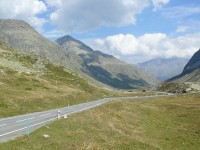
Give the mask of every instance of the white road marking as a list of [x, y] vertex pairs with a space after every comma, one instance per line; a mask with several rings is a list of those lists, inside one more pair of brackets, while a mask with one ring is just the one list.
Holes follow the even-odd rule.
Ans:
[[[67, 115], [68, 115], [78, 112], [91, 108], [95, 107], [101, 104], [103, 104], [109, 101], [124, 99], [126, 98], [122, 97], [120, 98], [110, 98], [105, 100], [104, 98], [105, 101], [98, 101], [95, 103], [93, 103], [93, 105], [88, 107], [87, 105], [85, 108], [83, 104], [83, 108], [78, 110], [67, 113]], [[0, 137], [2, 137], [9, 134], [19, 131], [24, 130], [27, 128], [25, 127], [22, 128], [8, 132], [0, 135]], [[51, 119], [41, 122], [28, 126], [31, 127], [46, 123], [47, 122], [49, 122], [57, 119], [58, 118], [55, 118]], [[0, 119], [0, 121], [2, 121], [8, 119], [18, 118], [17, 117], [17, 116], [15, 117]], [[26, 120], [29, 119], [29, 120], [35, 118], [33, 117], [31, 118], [29, 118], [17, 121], [17, 122], [21, 122]], [[81, 107], [81, 104], [77, 104], [79, 105], [69, 106], [73, 108], [71, 109], [75, 108], [80, 105]], [[155, 97], [153, 96], [142, 96], [145, 97]], [[1, 125], [0, 126], [8, 125], [7, 124], [3, 124]], [[158, 95], [161, 96], [168, 96], [166, 95]], [[42, 115], [39, 116], [41, 116], [48, 115], [46, 114]], [[136, 98], [134, 97], [127, 97], [130, 98]], [[92, 102], [89, 102], [89, 104], [92, 104]], [[48, 116], [50, 114], [49, 112]], [[68, 106], [67, 108], [69, 108]], [[53, 109], [52, 111], [54, 111]]]
[[50, 113], [46, 114], [45, 114], [38, 116], [41, 117], [42, 117], [52, 114]]
[[[13, 131], [2, 134], [0, 136], [1, 137], [12, 133], [26, 129], [28, 127], [24, 127]], [[38, 123], [28, 126], [31, 127], [45, 123], [51, 121], [55, 120], [57, 118], [52, 118], [54, 119], [49, 119], [49, 120]]]
[[35, 117], [30, 117], [32, 118], [29, 118], [21, 120], [15, 121], [18, 122], [23, 122], [24, 121], [33, 119]]
[[8, 124], [1, 124], [0, 127], [7, 125]]

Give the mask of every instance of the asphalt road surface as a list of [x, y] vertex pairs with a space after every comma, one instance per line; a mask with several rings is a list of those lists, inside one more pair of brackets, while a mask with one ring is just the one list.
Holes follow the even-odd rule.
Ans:
[[15, 138], [19, 136], [26, 135], [30, 132], [29, 131], [31, 132], [38, 128], [47, 124], [57, 119], [58, 119], [58, 117], [65, 115], [69, 115], [75, 113], [91, 108], [96, 107], [105, 103], [109, 102], [109, 101], [126, 99], [131, 98], [141, 98], [154, 97], [152, 96], [145, 96], [137, 97], [138, 96], [135, 97], [107, 98], [95, 101], [84, 103], [67, 107], [51, 110], [42, 112], [38, 112], [29, 114], [12, 117], [0, 119], [0, 140], [1, 142], [9, 140]]

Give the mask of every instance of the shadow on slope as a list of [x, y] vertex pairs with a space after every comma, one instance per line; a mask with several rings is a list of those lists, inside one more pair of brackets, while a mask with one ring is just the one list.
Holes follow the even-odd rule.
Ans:
[[91, 63], [97, 62], [100, 64], [98, 56], [92, 54], [84, 55], [86, 54], [81, 54], [79, 55], [84, 61], [82, 65], [83, 68], [82, 71], [99, 81], [107, 85], [111, 86], [115, 88], [124, 89], [131, 89], [144, 86], [142, 87], [148, 86], [148, 85], [144, 80], [140, 79], [132, 79], [128, 76], [124, 74], [120, 73], [117, 74], [115, 78], [110, 72], [107, 71], [107, 70], [100, 66], [97, 66]]

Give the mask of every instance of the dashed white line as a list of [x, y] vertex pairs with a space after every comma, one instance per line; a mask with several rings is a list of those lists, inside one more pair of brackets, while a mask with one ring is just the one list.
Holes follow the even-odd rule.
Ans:
[[18, 122], [23, 122], [24, 121], [33, 119], [35, 117], [30, 117], [32, 118], [29, 118], [21, 120], [15, 121]]
[[7, 125], [8, 124], [1, 124], [0, 127]]
[[[9, 134], [19, 131], [27, 129], [27, 127], [25, 127], [12, 131], [8, 132], [0, 135], [0, 137], [2, 137]], [[47, 122], [49, 122], [57, 119], [55, 118], [51, 119], [49, 119], [49, 120], [38, 123], [28, 126], [31, 127], [36, 126], [42, 124], [43, 124]]]
[[46, 114], [45, 114], [38, 116], [41, 117], [42, 117], [52, 114], [50, 113]]

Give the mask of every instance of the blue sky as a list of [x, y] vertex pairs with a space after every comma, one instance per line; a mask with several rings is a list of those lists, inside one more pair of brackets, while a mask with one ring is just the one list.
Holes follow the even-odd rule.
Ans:
[[0, 18], [7, 19], [20, 19], [25, 21], [32, 25], [36, 30], [44, 36], [52, 40], [68, 34], [86, 43], [94, 49], [113, 55], [129, 63], [133, 64], [155, 58], [161, 58], [182, 57], [189, 58], [200, 48], [200, 0], [14, 0], [10, 1], [6, 0], [0, 0]]
[[[200, 8], [200, 1], [196, 0], [172, 0], [167, 3], [167, 4], [161, 6], [163, 7], [158, 10], [154, 11], [153, 12], [154, 6], [150, 5], [150, 6], [143, 9], [141, 13], [139, 13], [135, 16], [136, 20], [135, 24], [129, 24], [119, 27], [114, 25], [106, 26], [104, 25], [93, 28], [87, 30], [79, 31], [71, 31], [73, 32], [67, 31], [62, 34], [69, 34], [76, 38], [81, 39], [100, 38], [104, 38], [110, 35], [120, 34], [133, 34], [136, 36], [140, 36], [146, 33], [164, 33], [174, 37], [175, 36], [181, 35], [181, 32], [177, 33], [176, 31], [179, 26], [191, 26], [190, 22], [191, 23], [197, 22], [196, 23], [196, 24], [200, 23], [200, 12], [196, 13], [188, 12], [184, 17], [184, 15], [180, 17], [177, 16], [171, 12], [177, 8], [185, 7], [187, 8], [191, 8], [198, 7], [199, 10]], [[47, 23], [45, 27], [47, 29], [44, 31], [50, 31], [53, 29], [52, 26], [55, 27], [57, 26]], [[198, 32], [198, 27], [194, 28], [196, 29], [189, 29], [188, 28], [187, 33]], [[48, 16], [49, 11], [48, 13], [47, 13], [42, 14]], [[49, 37], [53, 39], [58, 37], [54, 37]], [[181, 11], [178, 13], [182, 13]], [[171, 16], [168, 15], [173, 15]]]

